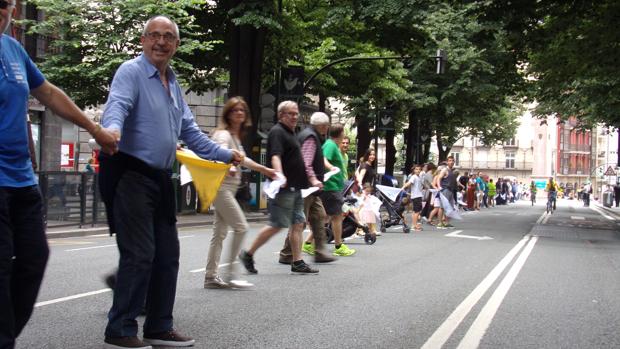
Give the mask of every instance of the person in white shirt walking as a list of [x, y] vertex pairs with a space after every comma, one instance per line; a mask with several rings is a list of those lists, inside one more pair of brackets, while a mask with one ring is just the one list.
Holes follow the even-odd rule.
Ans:
[[414, 231], [421, 231], [422, 227], [419, 221], [422, 209], [423, 188], [422, 184], [422, 180], [420, 174], [422, 169], [421, 165], [414, 165], [411, 177], [409, 179], [404, 185], [402, 189], [405, 190], [410, 187], [410, 193], [413, 206], [412, 221], [412, 226], [414, 227]]

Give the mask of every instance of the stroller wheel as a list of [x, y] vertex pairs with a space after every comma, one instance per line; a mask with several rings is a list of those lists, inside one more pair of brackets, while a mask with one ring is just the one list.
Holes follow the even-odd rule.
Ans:
[[403, 226], [403, 233], [407, 234], [410, 233], [410, 229], [411, 231], [410, 227], [406, 226]]
[[380, 229], [380, 230], [382, 233], [386, 233], [386, 229], [384, 224]]
[[364, 240], [366, 244], [371, 245], [375, 243], [376, 241], [376, 235], [374, 234], [368, 233], [364, 235]]

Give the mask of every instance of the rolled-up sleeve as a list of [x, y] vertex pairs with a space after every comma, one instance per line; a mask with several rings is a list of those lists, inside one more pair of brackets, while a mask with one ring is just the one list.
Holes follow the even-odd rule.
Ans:
[[124, 122], [134, 106], [138, 95], [137, 85], [134, 80], [138, 78], [134, 70], [128, 64], [124, 64], [119, 67], [116, 73], [111, 84], [109, 96], [104, 111], [102, 121], [102, 126], [108, 128], [122, 130]]
[[184, 112], [182, 118], [181, 132], [179, 138], [185, 142], [192, 151], [202, 158], [210, 160], [214, 160], [223, 162], [230, 163], [232, 159], [232, 151], [221, 147], [210, 139], [207, 135], [202, 132], [196, 123], [190, 109], [186, 103], [183, 103]]

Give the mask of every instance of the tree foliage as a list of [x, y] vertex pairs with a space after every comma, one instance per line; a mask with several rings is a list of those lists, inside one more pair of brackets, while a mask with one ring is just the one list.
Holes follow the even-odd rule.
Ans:
[[108, 87], [115, 71], [122, 62], [141, 53], [140, 37], [143, 26], [147, 19], [155, 15], [167, 15], [178, 23], [181, 37], [181, 45], [172, 63], [182, 82], [188, 85], [199, 87], [204, 90], [218, 85], [218, 72], [193, 57], [203, 57], [212, 50], [217, 41], [210, 38], [208, 34], [195, 24], [195, 18], [189, 11], [210, 11], [207, 0], [180, 0], [176, 1], [154, 0], [109, 0], [105, 1], [73, 0], [60, 1], [48, 0], [31, 0], [37, 7], [45, 12], [46, 21], [30, 23], [30, 32], [51, 37], [50, 47], [51, 51], [40, 64], [41, 69], [49, 80], [65, 89], [80, 107], [101, 104], [107, 96]]
[[494, 2], [483, 11], [485, 17], [502, 21], [513, 48], [521, 53], [524, 70], [530, 76], [527, 98], [539, 104], [534, 111], [535, 116], [544, 117], [553, 114], [565, 119], [573, 116], [578, 118], [583, 127], [588, 127], [599, 123], [620, 128], [620, 89], [617, 60], [620, 55], [620, 33], [617, 29], [617, 18], [620, 11], [620, 2], [613, 0], [588, 1], [584, 0], [549, 1], [522, 0], [514, 2]]

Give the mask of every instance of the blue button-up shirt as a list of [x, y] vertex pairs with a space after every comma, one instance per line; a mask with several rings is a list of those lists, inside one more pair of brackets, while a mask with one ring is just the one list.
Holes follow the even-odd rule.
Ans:
[[138, 158], [157, 169], [169, 169], [174, 162], [177, 142], [180, 138], [200, 157], [230, 163], [232, 152], [219, 146], [200, 130], [188, 106], [184, 100], [181, 89], [172, 70], [168, 68], [167, 74], [170, 93], [164, 88], [159, 72], [143, 54], [136, 58], [125, 62], [118, 69], [112, 82], [102, 121], [103, 127], [121, 130], [120, 151]]

